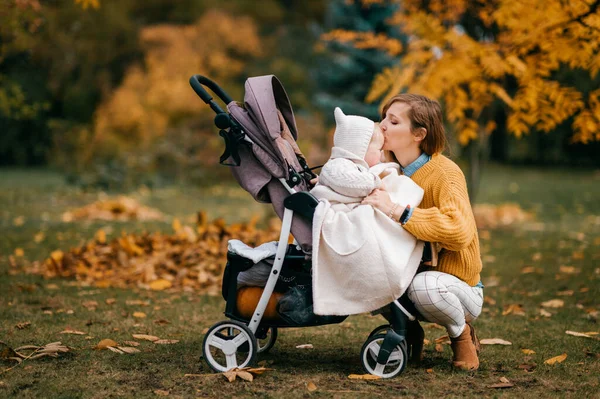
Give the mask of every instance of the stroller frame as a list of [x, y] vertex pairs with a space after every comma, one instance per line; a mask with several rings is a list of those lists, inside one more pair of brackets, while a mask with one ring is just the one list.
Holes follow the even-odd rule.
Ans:
[[[274, 345], [277, 335], [277, 327], [304, 327], [309, 325], [299, 325], [287, 323], [273, 323], [263, 319], [265, 311], [281, 274], [288, 249], [288, 242], [292, 229], [292, 222], [295, 212], [311, 222], [318, 200], [308, 192], [295, 190], [294, 186], [299, 183], [298, 179], [306, 179], [314, 175], [305, 163], [301, 163], [304, 176], [294, 171], [290, 171], [290, 179], [277, 178], [290, 195], [285, 198], [281, 229], [274, 261], [265, 286], [251, 318], [247, 319], [238, 315], [231, 301], [235, 296], [236, 281], [240, 268], [236, 268], [231, 277], [223, 279], [223, 295], [227, 303], [225, 314], [232, 321], [221, 321], [212, 326], [206, 334], [203, 343], [203, 356], [210, 368], [218, 372], [224, 372], [254, 364], [257, 354], [266, 352]], [[378, 327], [372, 331], [363, 345], [360, 356], [364, 370], [371, 374], [386, 378], [394, 377], [403, 371], [408, 360], [408, 349], [406, 339], [408, 322], [416, 320], [414, 306], [404, 294], [400, 299], [395, 299], [390, 307], [391, 312], [390, 323]], [[204, 87], [210, 88], [226, 105], [233, 101], [215, 82], [201, 75], [195, 75], [190, 78], [190, 84], [199, 97], [215, 111], [215, 125], [221, 129], [219, 134], [225, 139], [226, 149], [220, 159], [221, 164], [237, 167], [241, 164], [237, 149], [242, 141], [253, 143], [238, 122], [218, 105]], [[341, 315], [341, 318], [313, 323], [309, 326], [336, 323], [347, 317]], [[270, 331], [272, 335], [262, 347], [256, 338], [265, 339]], [[236, 257], [228, 252], [228, 268]], [[219, 359], [212, 353], [215, 348], [223, 354]], [[243, 270], [250, 268], [251, 264], [243, 265]], [[233, 163], [226, 162], [228, 158], [233, 158]]]

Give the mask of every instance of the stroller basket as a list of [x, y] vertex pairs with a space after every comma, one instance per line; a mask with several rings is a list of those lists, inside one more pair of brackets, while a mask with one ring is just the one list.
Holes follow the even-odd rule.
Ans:
[[[191, 87], [216, 114], [214, 121], [226, 145], [220, 163], [228, 166], [239, 184], [259, 202], [271, 203], [282, 222], [280, 235], [267, 278], [263, 288], [250, 287], [259, 291], [257, 302], [250, 317], [239, 308], [239, 295], [243, 289], [239, 285], [239, 277], [257, 265], [251, 260], [229, 251], [222, 286], [222, 295], [226, 302], [225, 315], [229, 320], [215, 323], [206, 333], [203, 343], [203, 356], [211, 369], [221, 372], [254, 364], [257, 354], [268, 351], [275, 343], [278, 328], [315, 326], [342, 322], [347, 316], [317, 316], [312, 311], [312, 278], [311, 274], [312, 218], [319, 201], [308, 191], [311, 179], [315, 177], [296, 144], [298, 134], [291, 105], [280, 81], [273, 75], [250, 78], [246, 81], [244, 103], [234, 102], [214, 81], [199, 75], [190, 77]], [[366, 372], [385, 378], [395, 377], [404, 370], [408, 358], [406, 338], [407, 322], [414, 320], [414, 307], [404, 295], [390, 307], [390, 322], [373, 330], [361, 349], [361, 362]], [[279, 296], [276, 308], [277, 317], [265, 317], [265, 312], [277, 292]], [[216, 103], [205, 87], [215, 93], [226, 106], [226, 110]], [[294, 238], [294, 245], [287, 245], [291, 234]]]
[[[304, 327], [338, 323], [342, 322], [348, 316], [319, 316], [312, 313], [312, 301], [310, 265], [310, 261], [307, 261], [304, 254], [293, 246], [290, 246], [285, 256], [282, 268], [275, 286], [275, 292], [286, 293], [293, 289], [296, 296], [290, 298], [296, 300], [295, 311], [302, 316], [299, 323], [300, 317], [288, 317], [286, 311], [278, 309], [280, 318], [276, 320], [270, 320], [266, 323], [270, 327]], [[224, 272], [222, 288], [222, 295], [226, 302], [225, 317], [247, 323], [247, 317], [240, 316], [236, 305], [239, 273], [250, 269], [254, 264], [251, 260], [230, 252], [226, 255], [228, 261]]]

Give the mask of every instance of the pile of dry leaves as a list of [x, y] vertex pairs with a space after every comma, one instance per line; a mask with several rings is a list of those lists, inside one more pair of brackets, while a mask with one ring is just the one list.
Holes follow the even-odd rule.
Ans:
[[100, 200], [80, 208], [70, 211], [65, 212], [62, 216], [63, 222], [69, 222], [83, 220], [102, 220], [117, 221], [138, 220], [142, 221], [155, 220], [164, 220], [166, 215], [155, 209], [144, 206], [132, 198], [123, 196], [118, 196], [120, 197]]
[[102, 230], [97, 231], [95, 238], [84, 245], [65, 252], [56, 249], [44, 262], [34, 263], [29, 271], [49, 277], [73, 277], [80, 281], [92, 284], [99, 287], [138, 287], [156, 290], [162, 290], [170, 288], [186, 289], [215, 295], [219, 293], [223, 271], [226, 263], [227, 245], [230, 239], [239, 239], [251, 246], [278, 239], [280, 227], [279, 220], [273, 220], [266, 229], [256, 228], [257, 218], [245, 223], [227, 225], [223, 219], [217, 219], [208, 223], [205, 212], [199, 212], [196, 226], [183, 226], [176, 220], [173, 224], [174, 234], [148, 233], [137, 235], [128, 233], [109, 241]]

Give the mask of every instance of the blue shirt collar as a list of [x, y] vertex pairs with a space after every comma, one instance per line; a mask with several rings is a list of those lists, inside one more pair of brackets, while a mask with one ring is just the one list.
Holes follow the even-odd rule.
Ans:
[[417, 159], [407, 166], [403, 168], [401, 165], [401, 169], [402, 171], [405, 176], [410, 177], [421, 167], [431, 159], [431, 156], [423, 152]]

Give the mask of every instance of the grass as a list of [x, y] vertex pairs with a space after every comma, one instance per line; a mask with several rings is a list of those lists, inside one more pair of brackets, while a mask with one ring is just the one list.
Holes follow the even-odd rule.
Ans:
[[[409, 367], [396, 379], [375, 381], [349, 380], [347, 375], [362, 373], [359, 356], [361, 346], [371, 330], [384, 320], [366, 315], [352, 316], [341, 324], [320, 327], [282, 330], [273, 350], [259, 359], [273, 369], [250, 382], [236, 381], [229, 384], [221, 375], [213, 375], [200, 358], [204, 330], [223, 318], [224, 303], [220, 297], [202, 296], [192, 292], [175, 293], [82, 287], [69, 280], [49, 279], [18, 273], [7, 258], [21, 247], [27, 260], [44, 259], [53, 249], [66, 249], [89, 240], [100, 226], [110, 232], [109, 238], [123, 231], [171, 231], [170, 222], [84, 223], [62, 223], [61, 213], [96, 200], [105, 194], [98, 192], [85, 192], [65, 185], [59, 176], [48, 171], [0, 170], [0, 339], [12, 348], [30, 344], [41, 345], [60, 340], [73, 349], [57, 358], [29, 360], [6, 372], [13, 362], [0, 362], [0, 397], [102, 398], [107, 397], [324, 397], [543, 397], [600, 397], [600, 340], [567, 335], [564, 331], [599, 332], [598, 317], [600, 290], [600, 178], [598, 171], [522, 169], [492, 166], [484, 171], [478, 202], [516, 202], [535, 215], [535, 221], [511, 228], [481, 232], [486, 302], [482, 316], [475, 323], [480, 338], [500, 338], [512, 342], [511, 346], [487, 345], [480, 356], [481, 366], [477, 373], [453, 372], [448, 362], [452, 354], [447, 344], [438, 353], [432, 344], [426, 345], [423, 365]], [[225, 186], [208, 189], [175, 187], [126, 193], [147, 205], [157, 208], [170, 216], [188, 220], [200, 209], [206, 209], [210, 217], [224, 216], [229, 223], [266, 210], [237, 188]], [[140, 353], [125, 355], [92, 349], [101, 339], [110, 338], [120, 343], [131, 339], [133, 333], [145, 333], [180, 341], [170, 346], [141, 342]], [[540, 315], [541, 303], [556, 298], [564, 299], [564, 307], [546, 309], [552, 316]], [[424, 323], [426, 335], [431, 342], [446, 332]], [[502, 314], [508, 305], [521, 304], [526, 315]], [[552, 366], [543, 363], [546, 359], [566, 353], [566, 361]], [[489, 388], [505, 377], [515, 386], [505, 389]], [[82, 331], [84, 335], [59, 334], [67, 328]], [[298, 349], [296, 345], [311, 343], [315, 349]], [[33, 236], [44, 231], [44, 240], [36, 243]], [[130, 300], [141, 300], [148, 305], [127, 305]], [[315, 383], [317, 390], [309, 393], [307, 383]], [[27, 328], [17, 329], [17, 323], [31, 322]], [[134, 312], [144, 312], [146, 318], [133, 318]], [[536, 354], [526, 355], [520, 349], [533, 349]], [[97, 308], [89, 308], [89, 301], [97, 301]], [[189, 378], [184, 374], [202, 374]]]

